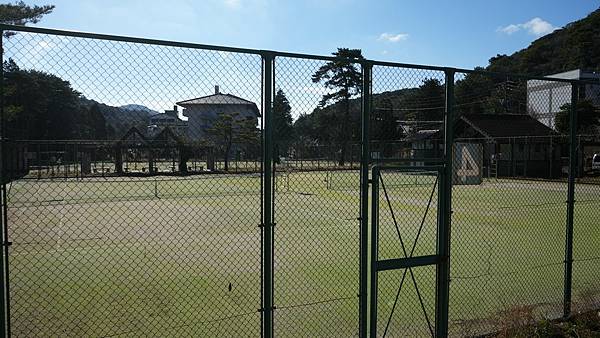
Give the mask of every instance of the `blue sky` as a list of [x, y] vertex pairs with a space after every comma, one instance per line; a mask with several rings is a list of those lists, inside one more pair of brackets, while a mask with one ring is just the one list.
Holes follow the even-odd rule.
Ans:
[[[331, 0], [282, 1], [267, 0], [139, 1], [78, 1], [48, 0], [57, 6], [55, 11], [40, 22], [37, 26], [63, 29], [240, 47], [320, 54], [329, 54], [338, 47], [361, 48], [366, 58], [408, 63], [427, 64], [468, 68], [486, 64], [489, 58], [500, 53], [509, 54], [525, 47], [535, 39], [584, 16], [600, 6], [600, 1], [582, 0], [552, 1], [379, 1]], [[7, 57], [13, 58], [21, 68], [41, 70], [54, 74], [70, 82], [73, 87], [87, 97], [110, 105], [141, 104], [158, 111], [170, 109], [176, 102], [214, 93], [214, 85], [219, 85], [222, 92], [237, 95], [261, 105], [261, 61], [259, 55], [251, 55], [60, 37], [41, 34], [21, 33], [5, 41], [4, 49]], [[311, 76], [324, 61], [277, 58], [275, 86], [284, 90], [291, 104], [293, 117], [312, 112], [327, 89], [311, 82]], [[377, 66], [373, 71], [373, 89], [374, 93], [418, 86], [427, 78], [443, 79], [443, 73]], [[38, 1], [26, 3], [43, 4], [48, 2]]]
[[401, 1], [310, 0], [302, 1], [248, 0], [205, 0], [199, 1], [171, 0], [119, 1], [107, 0], [85, 1], [50, 0], [46, 1], [26, 1], [33, 4], [53, 3], [57, 9], [37, 25], [47, 27], [213, 44], [319, 54], [326, 54], [340, 46], [362, 48], [364, 55], [371, 59], [472, 68], [478, 65], [486, 65], [489, 58], [500, 53], [511, 53], [527, 46], [530, 42], [552, 30], [584, 16], [600, 6], [600, 1], [586, 0], [561, 0], [443, 1], [413, 0]]

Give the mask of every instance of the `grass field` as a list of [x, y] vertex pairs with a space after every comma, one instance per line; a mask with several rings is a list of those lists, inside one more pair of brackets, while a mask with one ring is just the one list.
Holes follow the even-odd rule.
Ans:
[[[177, 336], [252, 337], [260, 335], [261, 232], [260, 175], [208, 175], [181, 178], [170, 177], [51, 180], [22, 180], [11, 183], [9, 194], [9, 233], [12, 244], [10, 259], [11, 324], [14, 336], [114, 336]], [[487, 180], [480, 186], [454, 186], [452, 235], [451, 334], [466, 335], [496, 328], [502, 311], [518, 305], [536, 305], [528, 307], [535, 316], [558, 316], [561, 310], [566, 210], [566, 183], [517, 180]], [[359, 200], [357, 171], [331, 172], [291, 172], [278, 178], [275, 205], [275, 334], [280, 337], [344, 337], [358, 335]], [[597, 249], [600, 245], [600, 185], [579, 185], [576, 190], [574, 292], [580, 305], [597, 302], [600, 291], [600, 261]], [[384, 173], [388, 196], [406, 246], [412, 248], [433, 187], [431, 177], [415, 183], [415, 176]], [[412, 277], [408, 273], [388, 329], [388, 336], [410, 336], [429, 334]], [[403, 257], [385, 196], [380, 192], [380, 258]], [[378, 329], [383, 333], [404, 271], [391, 271], [380, 274]], [[433, 322], [435, 267], [414, 268], [415, 281], [429, 319]], [[435, 253], [436, 199], [435, 193], [414, 252], [418, 255]]]

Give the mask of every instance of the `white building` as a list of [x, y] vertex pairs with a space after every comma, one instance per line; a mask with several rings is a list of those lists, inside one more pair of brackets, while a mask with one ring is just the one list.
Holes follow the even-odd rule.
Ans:
[[[557, 82], [542, 80], [527, 80], [527, 105], [529, 114], [550, 128], [555, 129], [555, 120], [556, 114], [560, 111], [562, 106], [571, 102], [571, 84], [564, 82]], [[600, 73], [585, 72], [579, 69], [546, 76], [550, 78], [578, 80], [600, 80]], [[589, 99], [594, 103], [600, 105], [600, 84], [587, 85], [580, 92], [580, 98]]]
[[240, 119], [251, 118], [256, 121], [257, 126], [260, 115], [259, 109], [255, 103], [239, 97], [229, 94], [220, 93], [219, 86], [215, 86], [215, 93], [211, 95], [201, 97], [178, 102], [176, 104], [184, 108], [182, 113], [188, 120], [187, 136], [191, 140], [201, 140], [205, 138], [207, 130], [211, 127], [213, 122], [217, 117], [219, 113], [236, 114]]

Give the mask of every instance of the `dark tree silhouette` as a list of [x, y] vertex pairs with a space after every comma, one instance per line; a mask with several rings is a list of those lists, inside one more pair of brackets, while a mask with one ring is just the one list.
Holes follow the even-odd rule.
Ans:
[[287, 154], [291, 142], [293, 138], [293, 133], [291, 107], [287, 98], [283, 90], [279, 89], [276, 94], [273, 101], [273, 138], [275, 146], [278, 152], [276, 156]]
[[338, 48], [337, 52], [331, 54], [340, 59], [328, 62], [322, 66], [313, 74], [312, 79], [313, 83], [323, 83], [325, 87], [332, 91], [323, 95], [319, 105], [321, 108], [331, 103], [341, 103], [340, 106], [343, 112], [340, 123], [336, 125], [331, 125], [332, 131], [337, 131], [336, 139], [340, 148], [339, 166], [343, 166], [345, 162], [346, 152], [347, 145], [352, 136], [350, 125], [350, 99], [360, 93], [362, 79], [362, 75], [358, 66], [357, 62], [364, 59], [360, 49]]
[[[600, 127], [600, 108], [596, 106], [589, 100], [581, 100], [577, 102], [577, 123], [578, 127], [577, 132], [582, 134], [589, 133], [593, 133], [597, 132], [597, 128]], [[567, 103], [561, 107], [555, 118], [555, 126], [557, 131], [565, 134], [569, 133], [570, 127], [570, 118], [571, 104]]]
[[[43, 16], [51, 13], [55, 7], [54, 5], [31, 6], [27, 5], [22, 1], [17, 1], [19, 2], [4, 4], [0, 4], [0, 23], [23, 26], [29, 23], [36, 23], [40, 21]], [[5, 31], [3, 36], [8, 37], [15, 35], [15, 32]]]

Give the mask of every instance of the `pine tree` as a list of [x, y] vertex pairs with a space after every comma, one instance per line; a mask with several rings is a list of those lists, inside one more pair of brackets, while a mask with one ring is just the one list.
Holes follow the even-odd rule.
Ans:
[[318, 106], [323, 107], [330, 103], [341, 103], [341, 108], [343, 115], [341, 118], [341, 122], [336, 125], [331, 125], [332, 130], [337, 131], [337, 140], [340, 151], [339, 165], [343, 166], [345, 162], [345, 155], [348, 142], [352, 136], [350, 125], [350, 99], [359, 94], [362, 82], [362, 75], [356, 63], [364, 59], [360, 49], [338, 48], [337, 52], [331, 54], [339, 59], [328, 62], [322, 66], [313, 74], [312, 79], [313, 83], [323, 83], [326, 88], [333, 91], [324, 94]]
[[[13, 4], [10, 3], [6, 4], [0, 4], [0, 23], [5, 24], [18, 25], [23, 26], [29, 23], [36, 23], [40, 21], [43, 16], [51, 13], [55, 7], [54, 5], [31, 6], [27, 5], [22, 1], [18, 1]], [[15, 35], [15, 32], [5, 31], [3, 36], [8, 37]]]
[[276, 157], [287, 154], [291, 142], [293, 137], [293, 133], [291, 107], [287, 98], [283, 90], [279, 89], [276, 94], [273, 101], [273, 138], [275, 146], [277, 150]]

